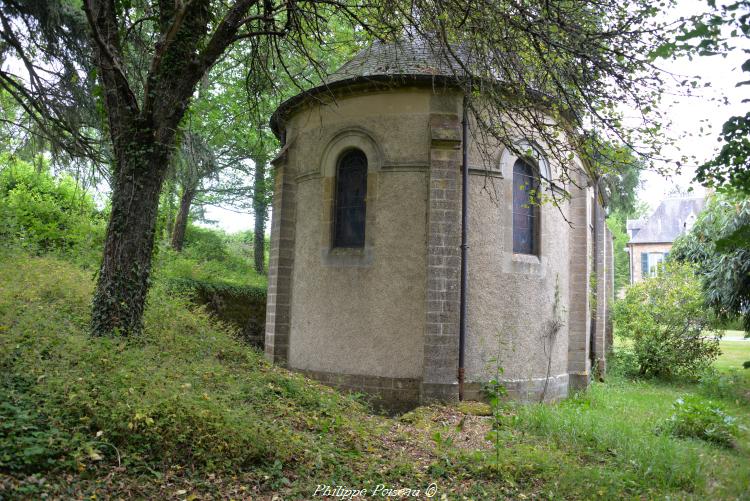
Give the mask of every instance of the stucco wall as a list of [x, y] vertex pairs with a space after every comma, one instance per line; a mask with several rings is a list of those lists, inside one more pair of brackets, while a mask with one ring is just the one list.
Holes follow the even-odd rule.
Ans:
[[[512, 253], [512, 166], [515, 158], [506, 158], [502, 166], [503, 178], [489, 177], [479, 174], [470, 176], [469, 285], [469, 318], [466, 360], [468, 381], [487, 381], [494, 377], [495, 357], [504, 371], [503, 380], [530, 380], [546, 377], [548, 361], [551, 354], [550, 377], [567, 374], [567, 357], [568, 265], [569, 253], [567, 226], [559, 209], [547, 203], [540, 210], [541, 233], [539, 257]], [[548, 336], [556, 290], [559, 291], [558, 316], [563, 324], [551, 343]], [[567, 214], [567, 207], [563, 206], [562, 213]]]
[[[338, 98], [335, 104], [306, 111], [294, 117], [288, 128], [288, 160], [298, 171], [296, 234], [292, 296], [289, 366], [295, 369], [404, 378], [421, 377], [425, 325], [427, 174], [427, 121], [430, 91], [408, 91], [385, 97], [381, 94]], [[368, 157], [368, 179], [366, 243], [364, 250], [330, 249], [330, 236], [335, 160], [342, 151], [351, 146], [363, 149]]]
[[[272, 309], [268, 316], [281, 325], [289, 318], [288, 354], [277, 349], [291, 367], [347, 388], [384, 387], [395, 394], [406, 390], [410, 397], [451, 399], [455, 388], [458, 335], [458, 287], [460, 219], [460, 95], [456, 93], [434, 94], [432, 89], [405, 88], [340, 96], [322, 106], [315, 104], [297, 112], [286, 125], [287, 145], [284, 154], [284, 194], [276, 193], [284, 200], [293, 199], [294, 219], [283, 222], [289, 227], [290, 286], [288, 294], [289, 314], [278, 318]], [[578, 369], [569, 365], [569, 325], [587, 326], [587, 269], [590, 251], [587, 190], [581, 191], [581, 207], [573, 211], [567, 202], [560, 208], [547, 203], [541, 209], [540, 256], [516, 255], [512, 252], [512, 168], [516, 156], [499, 148], [481, 153], [473, 146], [470, 153], [469, 274], [466, 380], [478, 396], [479, 384], [495, 377], [493, 358], [504, 370], [502, 377], [519, 398], [536, 399], [548, 374], [551, 380], [548, 397], [558, 398], [568, 393], [568, 373]], [[363, 150], [368, 158], [367, 226], [364, 249], [330, 249], [336, 161], [342, 153], [352, 146]], [[585, 372], [587, 343], [583, 337], [579, 347]], [[574, 291], [570, 269], [583, 270]], [[576, 222], [582, 240], [569, 228], [565, 217]], [[553, 338], [549, 337], [554, 318], [562, 323]], [[367, 375], [370, 379], [342, 379], [336, 375]], [[582, 300], [571, 304], [571, 297]]]
[[381, 91], [351, 96], [341, 96], [322, 105], [311, 105], [295, 114], [287, 125], [287, 141], [290, 146], [289, 162], [294, 166], [299, 176], [320, 172], [323, 168], [321, 163], [336, 136], [349, 130], [362, 130], [370, 135], [380, 150], [383, 168], [425, 168], [428, 164], [428, 121], [431, 92], [427, 90], [405, 88], [394, 91]]

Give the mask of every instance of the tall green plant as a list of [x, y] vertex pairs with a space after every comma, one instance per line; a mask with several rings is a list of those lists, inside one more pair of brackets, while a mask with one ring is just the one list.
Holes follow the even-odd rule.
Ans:
[[695, 378], [707, 369], [720, 353], [719, 345], [720, 333], [708, 330], [712, 322], [710, 311], [706, 308], [700, 282], [692, 266], [680, 263], [668, 263], [658, 276], [644, 280], [630, 287], [623, 298], [615, 304], [614, 319], [620, 336], [631, 340], [639, 375], [643, 377], [682, 377]]
[[8, 154], [0, 154], [0, 234], [6, 242], [15, 243], [32, 250], [42, 252], [57, 251], [90, 258], [92, 262], [96, 260], [93, 256], [101, 250], [104, 226], [103, 218], [90, 195], [79, 187], [73, 179], [64, 175], [56, 178], [46, 172], [38, 172], [34, 166]]
[[[673, 247], [671, 255], [676, 260], [694, 263], [701, 278], [701, 282], [708, 304], [720, 320], [742, 319], [746, 335], [750, 337], [750, 200], [740, 191], [725, 191], [714, 196], [690, 232], [678, 239]], [[746, 362], [744, 367], [750, 367], [750, 362]]]

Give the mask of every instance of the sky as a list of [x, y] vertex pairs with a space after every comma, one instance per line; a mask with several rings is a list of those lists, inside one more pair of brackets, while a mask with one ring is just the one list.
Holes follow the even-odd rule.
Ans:
[[[654, 172], [642, 173], [642, 185], [638, 191], [639, 199], [646, 202], [654, 210], [661, 200], [678, 190], [684, 192], [691, 187], [696, 195], [702, 195], [706, 192], [700, 185], [691, 182], [694, 176], [696, 166], [712, 158], [721, 146], [717, 138], [725, 121], [731, 116], [743, 114], [748, 110], [748, 105], [741, 102], [747, 95], [747, 87], [734, 87], [737, 82], [748, 79], [748, 74], [741, 71], [741, 65], [750, 55], [743, 53], [741, 48], [750, 48], [746, 40], [741, 46], [726, 57], [718, 56], [681, 57], [673, 61], [662, 61], [659, 65], [666, 70], [686, 78], [699, 75], [704, 83], [709, 83], [710, 87], [702, 89], [692, 97], [680, 96], [663, 102], [661, 109], [667, 111], [673, 122], [664, 132], [677, 139], [672, 155], [676, 159], [683, 155], [696, 158], [684, 167], [681, 173], [667, 178]], [[672, 14], [686, 16], [700, 11], [707, 4], [703, 1], [681, 0]], [[711, 98], [727, 97], [727, 105]]]
[[[673, 123], [664, 130], [665, 134], [675, 139], [675, 148], [668, 153], [676, 160], [684, 155], [695, 160], [683, 166], [680, 173], [665, 177], [655, 172], [647, 171], [641, 175], [642, 182], [637, 196], [654, 210], [662, 199], [680, 192], [685, 193], [692, 187], [694, 196], [704, 195], [705, 191], [700, 185], [692, 182], [696, 166], [713, 157], [720, 146], [717, 139], [723, 123], [732, 115], [744, 114], [750, 106], [741, 102], [749, 87], [735, 87], [735, 83], [748, 78], [747, 73], [743, 76], [740, 66], [748, 56], [739, 49], [725, 57], [719, 56], [695, 56], [692, 60], [686, 57], [657, 63], [660, 67], [674, 74], [688, 78], [699, 75], [704, 83], [711, 84], [690, 96], [676, 95], [663, 101], [661, 110], [668, 113]], [[251, 213], [243, 214], [210, 206], [207, 210], [207, 218], [217, 221], [219, 227], [229, 232], [251, 229], [254, 221]], [[668, 14], [674, 18], [692, 15], [706, 8], [705, 0], [678, 0], [676, 8]], [[723, 104], [717, 99], [726, 96], [729, 104]], [[750, 44], [745, 43], [744, 48], [750, 48]]]

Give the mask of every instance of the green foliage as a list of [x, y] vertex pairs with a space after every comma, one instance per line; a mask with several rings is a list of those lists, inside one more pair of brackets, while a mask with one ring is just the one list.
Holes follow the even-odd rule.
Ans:
[[[708, 187], [727, 187], [741, 191], [750, 196], [750, 141], [748, 137], [750, 130], [750, 112], [743, 114], [732, 116], [723, 125], [719, 140], [724, 143], [715, 158], [699, 166], [696, 172], [696, 180]], [[684, 40], [699, 40], [697, 48], [700, 54], [707, 49], [713, 53], [724, 53], [732, 47], [721, 35], [722, 30], [731, 31], [731, 38], [742, 37], [746, 40], [750, 35], [750, 16], [748, 12], [750, 4], [747, 0], [739, 0], [723, 5], [706, 23], [696, 23], [696, 27], [683, 35]], [[750, 58], [741, 65], [742, 72], [750, 72]], [[736, 83], [736, 87], [750, 85], [750, 79]], [[716, 5], [712, 0], [712, 5], [715, 9]], [[710, 28], [699, 29], [705, 26]]]
[[[632, 395], [624, 401], [627, 389], [595, 385], [586, 392], [575, 395], [557, 406], [537, 405], [516, 409], [514, 427], [544, 438], [561, 449], [574, 449], [580, 456], [590, 458], [599, 457], [608, 463], [624, 477], [621, 481], [625, 486], [619, 488], [621, 492], [637, 485], [636, 489], [653, 488], [672, 488], [693, 490], [700, 481], [698, 458], [690, 451], [678, 445], [670, 438], [653, 434], [648, 424], [653, 418], [647, 413], [643, 413], [642, 404], [634, 399]], [[633, 421], [628, 421], [628, 416], [638, 415]], [[630, 392], [636, 393], [638, 388], [629, 388]]]
[[3, 367], [3, 380], [0, 386], [0, 470], [23, 472], [43, 471], [73, 466], [74, 457], [93, 445], [77, 434], [68, 435], [56, 427], [53, 420], [43, 414], [36, 408], [35, 401], [23, 392], [34, 384], [15, 374], [9, 372], [7, 367]]
[[266, 288], [267, 278], [258, 274], [253, 270], [251, 258], [252, 245], [244, 245], [237, 235], [228, 235], [219, 230], [190, 225], [187, 229], [184, 247], [179, 253], [169, 248], [160, 248], [156, 258], [155, 273], [157, 277], [172, 280], [192, 280], [204, 283], [216, 284], [223, 283], [233, 286], [246, 287], [244, 286]]
[[[653, 433], [675, 412], [671, 405], [677, 397], [693, 394], [696, 388], [682, 383], [678, 386], [660, 381], [632, 381], [614, 377], [608, 372], [607, 383], [595, 383], [584, 392], [578, 393], [555, 405], [519, 405], [505, 410], [514, 416], [504, 434], [501, 476], [503, 481], [544, 486], [540, 499], [726, 499], [744, 496], [750, 475], [747, 458], [747, 434], [740, 429], [738, 448], [731, 451], [704, 441], [684, 441], [666, 433]], [[738, 416], [738, 423], [747, 424], [747, 407], [741, 407], [730, 400], [720, 405]]]
[[735, 401], [746, 401], [750, 402], [750, 394], [746, 393], [746, 387], [748, 383], [748, 379], [735, 368], [723, 371], [717, 370], [713, 367], [700, 376], [699, 383], [699, 388], [701, 393], [709, 397], [727, 399]]
[[614, 261], [614, 290], [618, 291], [630, 283], [630, 264], [629, 255], [625, 250], [629, 239], [626, 229], [626, 223], [627, 217], [620, 212], [616, 212], [609, 215], [606, 220], [607, 226], [613, 237]]
[[698, 377], [720, 354], [718, 333], [707, 331], [711, 323], [710, 311], [706, 307], [700, 284], [692, 266], [670, 262], [657, 277], [647, 279], [631, 286], [623, 299], [615, 303], [614, 319], [618, 335], [632, 340], [632, 350], [638, 365], [638, 374], [643, 377]]
[[[682, 19], [674, 40], [666, 41], [653, 53], [654, 57], [668, 58], [680, 54], [684, 54], [691, 58], [695, 55], [708, 56], [721, 55], [726, 56], [730, 51], [739, 49], [750, 36], [750, 2], [746, 0], [737, 0], [719, 4], [714, 0], [708, 0], [709, 10], [705, 13]], [[727, 188], [735, 189], [750, 195], [750, 112], [729, 117], [723, 125], [719, 140], [724, 143], [716, 157], [698, 166], [695, 180], [708, 187]], [[742, 72], [750, 72], [750, 58], [741, 65]], [[736, 83], [737, 87], [750, 85], [750, 79]], [[692, 80], [691, 85], [695, 88], [698, 80]]]
[[45, 172], [39, 173], [29, 164], [7, 154], [0, 154], [0, 236], [7, 242], [14, 242], [35, 252], [60, 252], [75, 258], [79, 262], [91, 264], [96, 263], [103, 239], [104, 229], [104, 220], [89, 194], [81, 190], [73, 179], [64, 175], [56, 178]]
[[265, 301], [267, 294], [266, 288], [262, 287], [246, 285], [235, 285], [226, 283], [203, 281], [186, 278], [174, 278], [166, 281], [168, 286], [183, 292], [198, 290], [207, 294], [218, 294], [224, 296], [231, 296], [256, 300]]
[[691, 231], [677, 240], [670, 255], [675, 260], [694, 263], [699, 274], [708, 305], [712, 308], [720, 321], [743, 317], [744, 329], [750, 333], [750, 199], [739, 193], [726, 192], [715, 195], [701, 214]]
[[205, 260], [226, 261], [229, 256], [225, 235], [221, 232], [213, 229], [205, 228], [193, 225], [189, 225], [186, 230], [185, 243], [185, 248], [192, 257], [199, 257]]
[[606, 200], [609, 213], [618, 212], [626, 216], [634, 215], [639, 210], [636, 191], [640, 183], [640, 173], [645, 167], [643, 161], [638, 159], [634, 154], [632, 148], [624, 145], [616, 145], [610, 142], [591, 137], [584, 147], [585, 154], [593, 163], [595, 171], [600, 181], [600, 187]]
[[739, 428], [736, 418], [729, 415], [715, 403], [695, 397], [677, 399], [673, 405], [674, 413], [658, 427], [658, 432], [667, 433], [680, 438], [694, 438], [704, 440], [726, 447], [732, 447], [739, 433]]
[[634, 352], [628, 349], [618, 349], [608, 353], [607, 364], [607, 375], [609, 376], [633, 379], [639, 375], [639, 365], [638, 360]]
[[[150, 294], [143, 336], [132, 340], [90, 337], [87, 332], [92, 284], [90, 275], [53, 258], [33, 258], [4, 250], [0, 264], [0, 362], [4, 376], [0, 380], [0, 393], [3, 397], [0, 463], [30, 472], [54, 468], [88, 468], [102, 461], [122, 464], [137, 471], [160, 470], [168, 464], [217, 470], [234, 470], [248, 466], [306, 461], [332, 454], [356, 454], [368, 437], [359, 427], [361, 405], [267, 363], [260, 353], [237, 342], [229, 331], [213, 322], [206, 313], [189, 309], [185, 299], [157, 285]], [[14, 382], [9, 375], [23, 377], [22, 383]], [[330, 416], [339, 416], [332, 428]], [[325, 428], [325, 440], [317, 440]]]
[[[708, 187], [723, 186], [730, 186], [741, 190], [746, 194], [750, 194], [750, 138], [750, 111], [744, 115], [731, 117], [723, 124], [720, 139], [723, 144], [717, 156], [713, 159], [699, 166], [696, 172], [696, 180]], [[743, 66], [743, 70], [750, 71], [750, 59]]]
[[195, 304], [205, 306], [207, 310], [217, 318], [238, 330], [240, 338], [249, 343], [262, 349], [265, 329], [267, 296], [265, 287], [258, 286], [238, 285], [216, 282], [209, 282], [183, 278], [166, 279], [166, 284], [168, 288], [186, 295]]

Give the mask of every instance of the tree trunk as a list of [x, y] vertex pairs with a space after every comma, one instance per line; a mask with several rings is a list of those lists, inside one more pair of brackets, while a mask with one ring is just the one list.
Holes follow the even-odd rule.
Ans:
[[171, 245], [174, 250], [180, 252], [182, 249], [184, 242], [190, 209], [195, 195], [195, 191], [189, 188], [184, 188], [180, 201], [179, 211], [177, 215], [172, 236]]
[[122, 147], [118, 155], [116, 178], [112, 196], [112, 206], [104, 246], [103, 258], [92, 306], [92, 334], [97, 335], [136, 335], [141, 332], [144, 306], [148, 289], [160, 191], [166, 174], [171, 152], [168, 141], [162, 142], [154, 141], [152, 130], [142, 130], [134, 133], [132, 139]]
[[166, 215], [166, 219], [164, 231], [160, 237], [163, 242], [171, 239], [174, 231], [175, 219], [175, 206], [174, 202], [175, 188], [175, 183], [174, 179], [167, 181], [167, 194]]
[[260, 274], [265, 274], [265, 228], [268, 212], [268, 207], [266, 194], [265, 175], [266, 166], [265, 163], [265, 158], [254, 159], [255, 167], [255, 174], [253, 190], [253, 208], [255, 217], [254, 232], [254, 267], [256, 272]]

